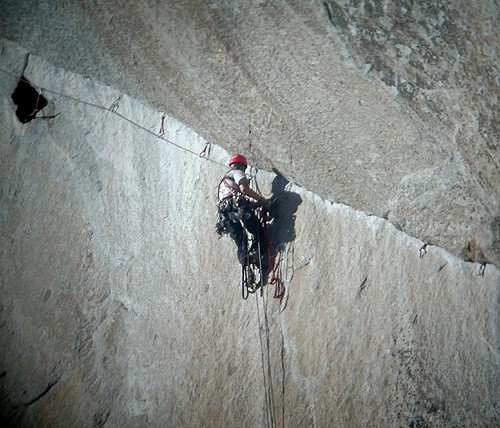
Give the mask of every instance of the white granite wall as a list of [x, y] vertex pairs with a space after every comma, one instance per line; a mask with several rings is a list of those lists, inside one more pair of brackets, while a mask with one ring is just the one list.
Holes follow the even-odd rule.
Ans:
[[[163, 137], [188, 150], [183, 150], [157, 137], [162, 113], [93, 80], [64, 71], [4, 40], [1, 47], [0, 68], [18, 77], [22, 73], [35, 84], [44, 87], [49, 104], [42, 113], [59, 115], [22, 124], [16, 120], [10, 95], [18, 79], [2, 72], [0, 118], [1, 226], [0, 279], [0, 385], [2, 418], [16, 426], [266, 426], [493, 426], [498, 424], [498, 298], [500, 271], [490, 264], [480, 277], [478, 263], [468, 263], [433, 245], [420, 257], [422, 242], [397, 230], [388, 221], [321, 198], [294, 184], [284, 184], [270, 172], [258, 171], [257, 181], [264, 194], [280, 189], [272, 235], [283, 248], [280, 270], [288, 292], [281, 301], [273, 300], [271, 286], [262, 298], [241, 299], [235, 247], [228, 237], [219, 240], [214, 231], [215, 209], [214, 189], [225, 170], [226, 151], [212, 144], [209, 160], [198, 156], [207, 142], [176, 119], [166, 117]], [[109, 107], [118, 99], [115, 113], [76, 100]]]

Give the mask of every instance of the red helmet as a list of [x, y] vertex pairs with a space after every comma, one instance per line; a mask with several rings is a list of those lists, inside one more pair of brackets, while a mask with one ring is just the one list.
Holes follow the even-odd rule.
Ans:
[[246, 167], [248, 164], [246, 159], [243, 155], [239, 154], [235, 154], [231, 156], [228, 162], [229, 166], [230, 166], [236, 163], [240, 163], [245, 165]]

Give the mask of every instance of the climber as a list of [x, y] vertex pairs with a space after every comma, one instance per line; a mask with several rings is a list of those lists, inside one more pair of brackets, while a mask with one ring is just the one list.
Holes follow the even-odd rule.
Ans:
[[[263, 270], [262, 275], [266, 273], [268, 266], [268, 244], [263, 225], [255, 213], [255, 209], [259, 207], [265, 207], [269, 206], [269, 201], [249, 186], [249, 178], [244, 174], [248, 164], [246, 158], [240, 154], [231, 155], [228, 163], [231, 169], [225, 174], [218, 187], [218, 207], [219, 217], [216, 226], [216, 230], [220, 235], [228, 233], [237, 245], [238, 259], [243, 267], [251, 263], [258, 265], [259, 261], [258, 254], [260, 246], [260, 263]], [[253, 242], [249, 250], [247, 238], [244, 228], [253, 236]]]

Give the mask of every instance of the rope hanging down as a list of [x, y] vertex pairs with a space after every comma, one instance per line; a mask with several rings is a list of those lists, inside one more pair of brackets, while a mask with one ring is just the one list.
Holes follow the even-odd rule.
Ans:
[[[263, 380], [266, 415], [266, 426], [273, 428], [276, 426], [275, 414], [276, 415], [273, 387], [270, 349], [270, 332], [267, 314], [267, 306], [266, 297], [263, 296], [262, 302], [263, 302], [262, 308], [263, 312], [264, 326], [262, 323], [260, 314], [259, 301], [257, 294], [256, 295], [256, 305], [258, 321], [260, 347], [262, 364]], [[265, 334], [265, 343], [264, 345], [262, 331], [264, 330]]]
[[[269, 269], [266, 274], [266, 278], [262, 278], [262, 282], [271, 285], [275, 286], [273, 298], [280, 300], [284, 297], [286, 289], [284, 284], [281, 266], [282, 257], [280, 251], [275, 252], [273, 246], [272, 241], [269, 235], [268, 224], [268, 211], [260, 209], [257, 213], [258, 219], [263, 225], [264, 239], [266, 243], [268, 256], [267, 265]], [[254, 167], [250, 169], [251, 183], [253, 189], [260, 193], [259, 187], [257, 181], [257, 169], [253, 174]], [[262, 265], [260, 268], [262, 274]], [[261, 297], [263, 291], [261, 288]], [[274, 199], [278, 199], [279, 195]], [[260, 251], [259, 253], [259, 261], [260, 259]]]

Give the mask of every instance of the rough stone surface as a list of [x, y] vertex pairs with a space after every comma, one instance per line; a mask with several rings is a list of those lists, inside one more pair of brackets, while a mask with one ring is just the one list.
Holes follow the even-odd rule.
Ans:
[[[213, 228], [215, 209], [214, 188], [225, 171], [226, 151], [213, 144], [208, 159], [198, 157], [207, 141], [178, 120], [165, 116], [163, 139], [157, 135], [162, 112], [93, 79], [67, 72], [3, 39], [0, 49], [0, 69], [6, 70], [0, 84], [0, 401], [2, 420], [16, 426], [104, 426], [111, 427], [176, 426], [498, 426], [499, 371], [498, 330], [500, 271], [488, 263], [481, 277], [481, 265], [468, 262], [434, 245], [429, 245], [397, 229], [389, 221], [326, 199], [261, 169], [255, 179], [263, 194], [279, 194], [271, 232], [281, 251], [279, 267], [288, 292], [281, 301], [273, 300], [270, 286], [263, 297], [240, 298], [239, 273], [234, 244], [226, 237], [218, 240]], [[49, 105], [37, 116], [60, 114], [52, 119], [36, 119], [24, 125], [17, 121], [10, 96], [21, 74], [44, 89]], [[412, 180], [401, 185], [403, 193], [420, 192]], [[455, 180], [440, 169], [435, 170], [447, 180]]]
[[289, 179], [326, 198], [390, 220], [397, 227], [417, 238], [443, 247], [466, 260], [500, 264], [500, 190], [498, 134], [498, 84], [499, 9], [496, 1], [412, 1], [258, 0], [156, 1], [149, 0], [111, 1], [30, 2], [28, 7], [19, 7], [17, 0], [3, 0], [0, 5], [0, 28], [3, 36], [54, 62], [57, 66], [87, 75], [116, 88], [183, 122], [203, 137], [227, 149], [242, 151], [260, 168], [276, 169]]

